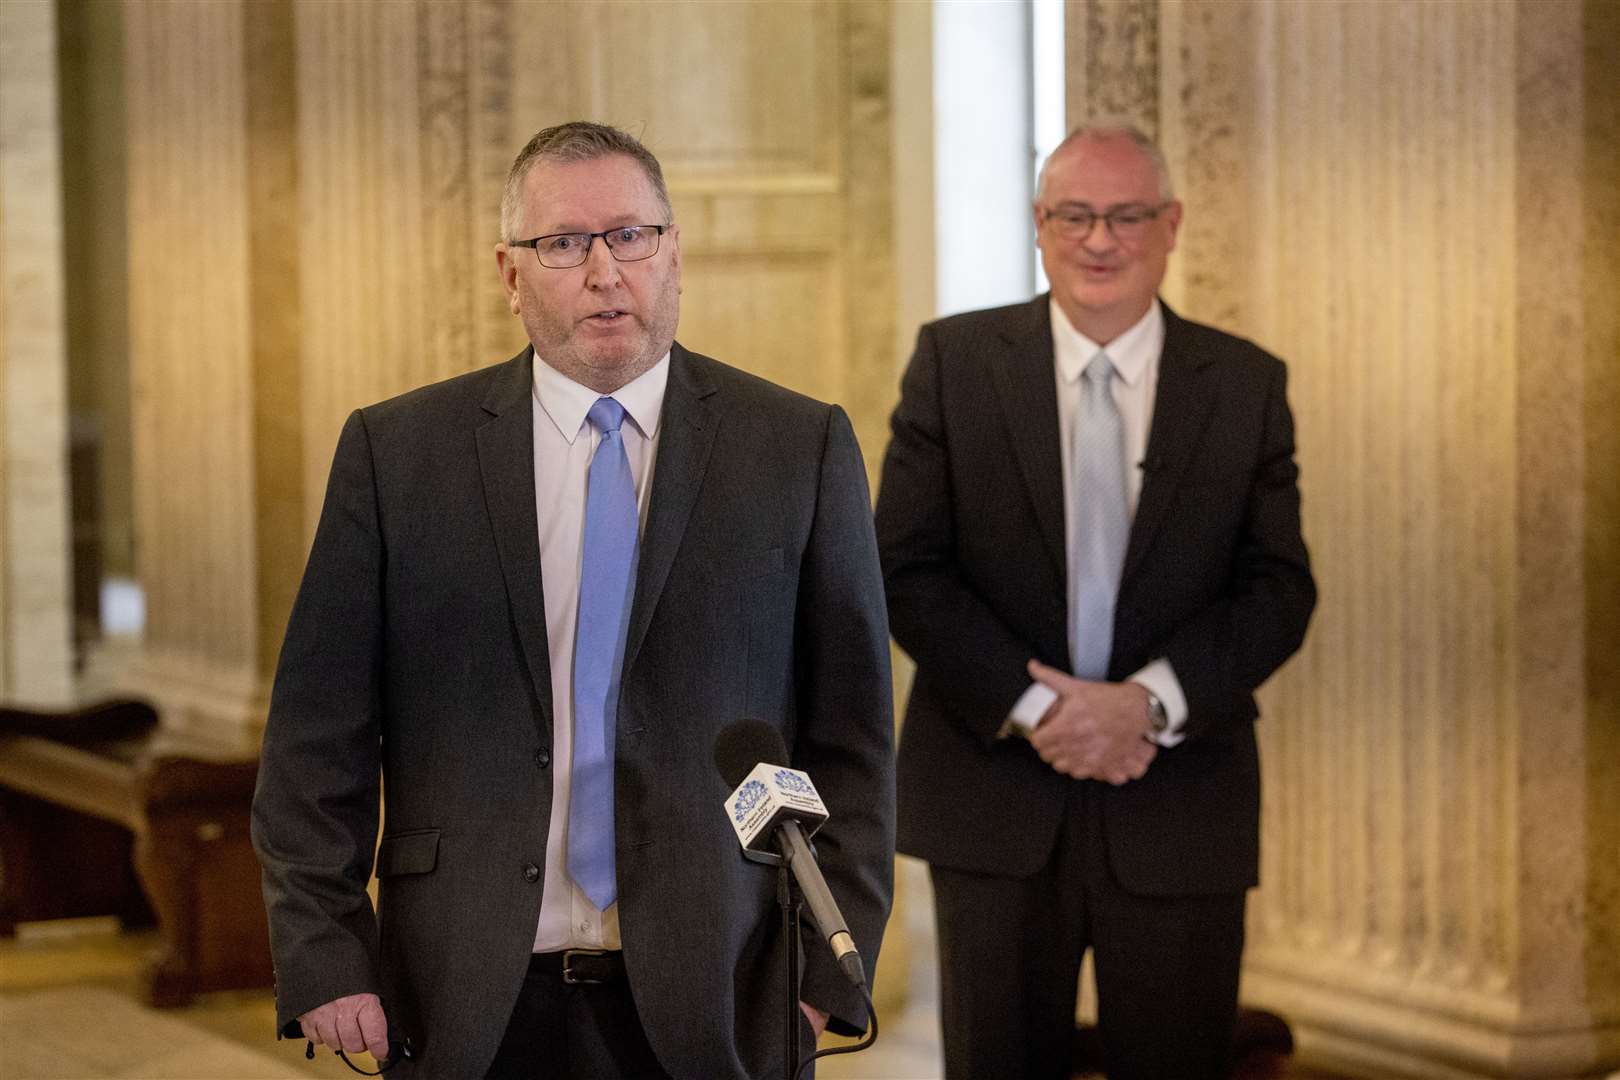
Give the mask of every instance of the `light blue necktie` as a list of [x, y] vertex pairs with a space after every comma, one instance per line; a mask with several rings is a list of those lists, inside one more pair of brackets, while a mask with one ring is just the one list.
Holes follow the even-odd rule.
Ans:
[[1087, 679], [1106, 679], [1111, 651], [1115, 603], [1129, 534], [1129, 517], [1125, 489], [1123, 421], [1110, 388], [1115, 372], [1110, 358], [1100, 350], [1082, 373], [1082, 401], [1074, 432], [1072, 516], [1075, 539], [1070, 584], [1071, 649], [1074, 675]]
[[605, 910], [617, 898], [614, 838], [614, 757], [616, 717], [625, 644], [635, 580], [639, 522], [634, 484], [620, 429], [625, 414], [622, 406], [611, 397], [601, 397], [592, 405], [587, 419], [602, 435], [590, 465], [585, 508], [573, 679], [574, 725], [567, 853], [568, 872], [595, 906]]

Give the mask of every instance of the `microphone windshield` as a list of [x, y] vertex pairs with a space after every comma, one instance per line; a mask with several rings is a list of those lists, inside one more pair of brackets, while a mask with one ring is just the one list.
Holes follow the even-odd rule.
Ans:
[[764, 763], [785, 766], [789, 764], [787, 751], [780, 734], [768, 724], [756, 719], [745, 719], [731, 723], [720, 732], [716, 739], [714, 750], [715, 765], [729, 789], [737, 788], [757, 764]]

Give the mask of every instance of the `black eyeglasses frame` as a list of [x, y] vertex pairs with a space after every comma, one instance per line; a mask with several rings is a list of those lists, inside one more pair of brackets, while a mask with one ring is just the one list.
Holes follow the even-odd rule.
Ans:
[[[661, 247], [661, 237], [671, 225], [639, 224], [635, 225], [622, 225], [615, 228], [598, 232], [563, 232], [510, 242], [510, 247], [526, 247], [536, 250], [537, 260], [542, 267], [549, 269], [572, 269], [584, 264], [588, 260], [591, 248], [597, 238], [601, 238], [615, 261], [621, 263], [644, 261], [656, 255]], [[619, 257], [609, 236], [626, 228], [654, 230], [655, 240], [653, 250], [644, 256], [628, 259]], [[579, 261], [563, 266], [553, 266], [545, 262], [538, 246], [541, 242], [563, 236], [584, 237], [585, 243]]]

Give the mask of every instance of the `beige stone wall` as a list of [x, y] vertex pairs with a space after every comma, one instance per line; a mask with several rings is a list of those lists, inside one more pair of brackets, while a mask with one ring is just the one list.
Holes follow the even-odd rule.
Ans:
[[1264, 883], [1253, 899], [1245, 995], [1293, 1020], [1304, 1056], [1362, 1076], [1571, 1076], [1620, 1065], [1620, 805], [1615, 703], [1617, 389], [1615, 219], [1615, 91], [1598, 42], [1615, 40], [1613, 6], [1600, 3], [1216, 2], [1070, 5], [1070, 112], [1134, 114], [1161, 134], [1189, 211], [1167, 298], [1188, 313], [1253, 337], [1289, 360], [1309, 537], [1323, 596], [1306, 648], [1263, 692]]
[[50, 0], [17, 0], [0, 5], [0, 699], [60, 707], [71, 699], [73, 688], [68, 513], [66, 351], [63, 300], [65, 261], [61, 231], [60, 139], [58, 121], [55, 12]]
[[170, 727], [243, 748], [251, 747], [265, 697], [259, 659], [256, 530], [253, 292], [256, 267], [251, 251], [250, 149], [247, 112], [250, 49], [242, 4], [129, 4], [125, 6], [129, 208], [129, 347], [132, 385], [137, 570], [148, 601], [144, 655], [131, 686], [157, 701]]
[[708, 3], [697, 20], [686, 3], [530, 3], [490, 0], [451, 4], [310, 0], [204, 3], [126, 3], [126, 86], [129, 107], [130, 299], [139, 566], [150, 604], [147, 649], [131, 685], [158, 698], [172, 725], [251, 747], [262, 719], [266, 684], [321, 503], [331, 453], [344, 416], [355, 407], [509, 356], [524, 344], [520, 325], [507, 312], [493, 261], [500, 191], [515, 150], [539, 127], [577, 116], [606, 120], [638, 133], [663, 160], [682, 233], [686, 267], [682, 342], [847, 407], [874, 464], [891, 395], [894, 276], [890, 223], [889, 7], [883, 3]]

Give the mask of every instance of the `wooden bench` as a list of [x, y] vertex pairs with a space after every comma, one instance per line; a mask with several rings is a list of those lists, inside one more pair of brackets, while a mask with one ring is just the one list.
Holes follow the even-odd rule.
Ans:
[[249, 813], [257, 762], [207, 759], [165, 737], [150, 706], [124, 700], [73, 713], [51, 714], [0, 707], [0, 935], [13, 936], [18, 922], [93, 915], [117, 915], [128, 928], [156, 923], [161, 943], [147, 974], [147, 998], [155, 1006], [181, 1006], [200, 991], [265, 987], [273, 982], [258, 864], [249, 840]]

